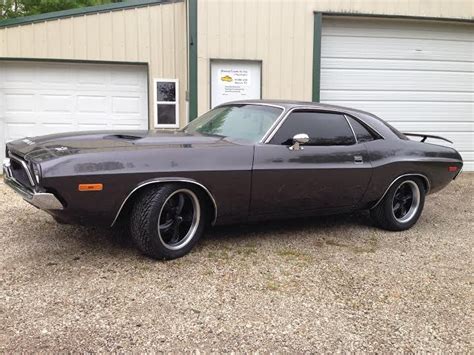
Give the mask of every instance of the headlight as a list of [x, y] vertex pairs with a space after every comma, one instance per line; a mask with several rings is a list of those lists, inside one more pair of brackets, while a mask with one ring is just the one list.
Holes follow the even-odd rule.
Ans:
[[30, 165], [35, 179], [38, 184], [40, 183], [41, 175], [41, 169], [39, 164], [32, 162]]

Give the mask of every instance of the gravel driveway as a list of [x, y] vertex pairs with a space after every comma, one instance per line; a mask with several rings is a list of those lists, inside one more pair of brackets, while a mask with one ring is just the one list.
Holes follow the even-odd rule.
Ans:
[[251, 226], [213, 229], [189, 256], [170, 262], [157, 262], [143, 257], [125, 240], [118, 239], [107, 230], [59, 225], [46, 214], [31, 207], [0, 183], [1, 293], [0, 351], [149, 351], [153, 350], [284, 351], [386, 351], [472, 352], [473, 326], [472, 308], [473, 194], [474, 175], [466, 173], [442, 192], [428, 197], [424, 213], [416, 226], [407, 232], [398, 233], [382, 231], [372, 227], [366, 213]]

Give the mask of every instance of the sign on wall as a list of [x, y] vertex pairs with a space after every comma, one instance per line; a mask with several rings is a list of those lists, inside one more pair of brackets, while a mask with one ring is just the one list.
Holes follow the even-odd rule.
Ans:
[[261, 62], [240, 60], [211, 60], [211, 108], [223, 103], [236, 100], [257, 99], [261, 99]]

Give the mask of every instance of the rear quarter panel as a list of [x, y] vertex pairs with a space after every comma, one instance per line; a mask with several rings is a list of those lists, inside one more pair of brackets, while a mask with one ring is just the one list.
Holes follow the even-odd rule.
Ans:
[[458, 152], [451, 148], [438, 145], [407, 140], [391, 139], [393, 140], [385, 140], [381, 139], [367, 143], [369, 154], [373, 168], [373, 177], [363, 202], [369, 204], [380, 199], [390, 184], [398, 177], [405, 174], [422, 174], [428, 178], [430, 186], [430, 193], [436, 192], [442, 189], [451, 182], [458, 172], [448, 172], [448, 166], [457, 166], [460, 170], [462, 167], [462, 160]]

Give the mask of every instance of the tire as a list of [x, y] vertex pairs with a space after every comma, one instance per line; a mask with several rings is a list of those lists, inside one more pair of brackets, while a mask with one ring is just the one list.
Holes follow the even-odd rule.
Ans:
[[420, 178], [414, 177], [406, 177], [401, 179], [392, 185], [380, 203], [370, 211], [375, 224], [381, 228], [392, 231], [402, 231], [411, 228], [418, 220], [423, 210], [426, 192], [423, 183]]
[[132, 208], [130, 220], [130, 227], [132, 238], [140, 250], [146, 255], [155, 259], [166, 260], [178, 258], [187, 254], [197, 242], [203, 233], [206, 219], [206, 210], [204, 206], [202, 193], [194, 188], [180, 184], [166, 184], [150, 187], [141, 192]]

